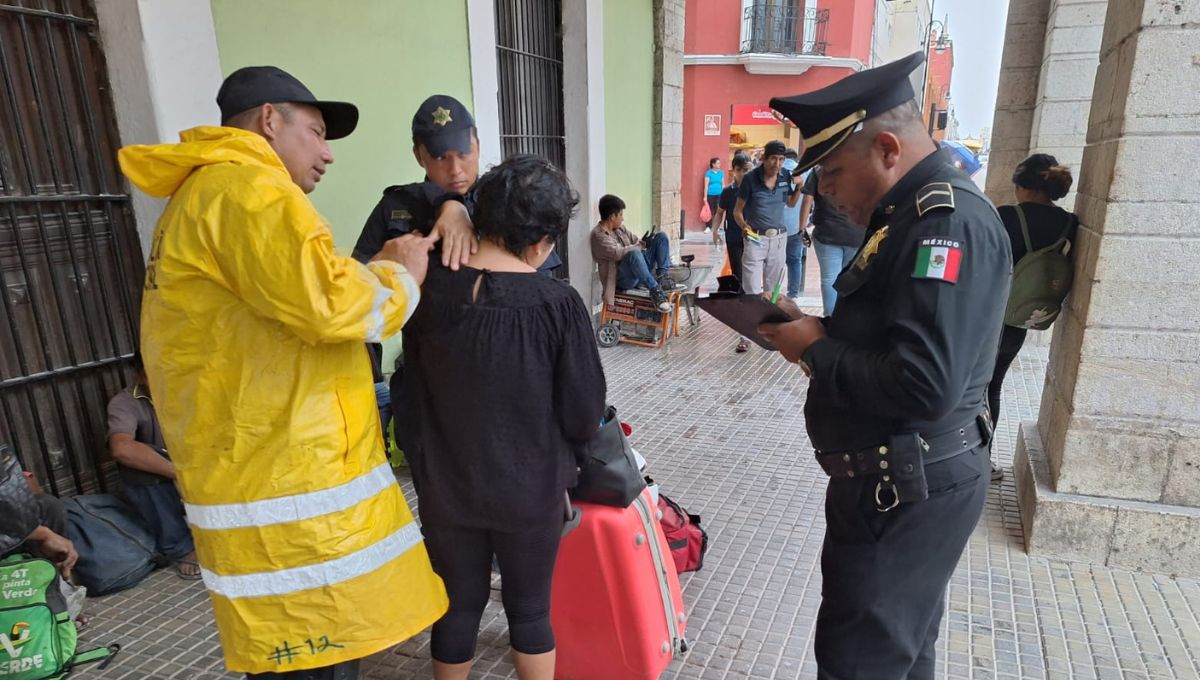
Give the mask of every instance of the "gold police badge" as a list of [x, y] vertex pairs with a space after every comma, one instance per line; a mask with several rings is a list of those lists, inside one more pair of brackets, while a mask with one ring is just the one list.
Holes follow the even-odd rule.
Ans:
[[872, 234], [860, 252], [854, 263], [859, 270], [864, 270], [877, 252], [880, 245], [887, 236], [889, 227], [885, 225]]

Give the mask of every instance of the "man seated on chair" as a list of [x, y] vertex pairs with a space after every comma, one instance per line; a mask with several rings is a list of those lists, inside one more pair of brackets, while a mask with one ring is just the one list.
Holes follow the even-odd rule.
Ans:
[[108, 404], [108, 441], [113, 458], [117, 463], [126, 494], [156, 538], [156, 551], [173, 561], [178, 575], [185, 580], [197, 580], [201, 577], [190, 529], [184, 517], [184, 507], [175, 483], [176, 474], [175, 467], [168, 457], [162, 433], [147, 384], [147, 379], [140, 354], [134, 354], [135, 383], [112, 397]]
[[606, 306], [615, 304], [615, 292], [642, 288], [648, 290], [651, 299], [660, 311], [669, 312], [672, 308], [665, 291], [681, 289], [683, 285], [673, 282], [669, 275], [670, 261], [670, 246], [668, 236], [662, 232], [653, 233], [645, 239], [640, 239], [623, 226], [624, 201], [615, 195], [604, 195], [599, 201], [600, 221], [590, 234], [591, 253], [597, 264]]

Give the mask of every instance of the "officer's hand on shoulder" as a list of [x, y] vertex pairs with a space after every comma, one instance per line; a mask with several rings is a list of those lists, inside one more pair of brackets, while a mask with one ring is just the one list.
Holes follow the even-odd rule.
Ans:
[[466, 208], [461, 202], [451, 200], [444, 203], [431, 232], [442, 240], [442, 264], [455, 271], [469, 263], [471, 255], [477, 252], [478, 244], [472, 220]]

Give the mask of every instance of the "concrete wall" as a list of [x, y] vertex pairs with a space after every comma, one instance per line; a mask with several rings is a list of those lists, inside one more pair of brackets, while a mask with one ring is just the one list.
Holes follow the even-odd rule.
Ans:
[[653, 94], [654, 102], [653, 122], [654, 126], [654, 139], [652, 180], [655, 193], [652, 210], [652, 219], [665, 231], [675, 237], [680, 231], [682, 149], [683, 144], [684, 72], [683, 53], [686, 16], [686, 0], [654, 0], [655, 41]]
[[423, 176], [411, 153], [411, 118], [422, 100], [433, 93], [449, 94], [472, 107], [472, 97], [466, 7], [465, 2], [396, 2], [392, 0], [356, 0], [353, 11], [338, 10], [324, 0], [211, 0], [222, 71], [225, 75], [245, 65], [277, 64], [303, 81], [318, 97], [348, 100], [359, 106], [361, 116], [358, 128], [351, 137], [331, 143], [336, 161], [311, 198], [330, 223], [339, 247], [351, 249], [368, 215], [386, 186], [420, 180]]
[[652, 212], [654, 197], [653, 169], [654, 133], [654, 82], [655, 62], [654, 47], [655, 21], [652, 3], [645, 0], [604, 0], [604, 104], [606, 135], [606, 191], [619, 196], [626, 202], [625, 221], [634, 232], [647, 231], [654, 223]]
[[[732, 106], [742, 104], [765, 106], [772, 97], [797, 94], [818, 89], [834, 82], [871, 62], [876, 0], [822, 0], [817, 7], [830, 10], [826, 33], [828, 59], [799, 56], [791, 57], [797, 63], [807, 62], [811, 64], [806, 71], [802, 67], [790, 73], [766, 74], [748, 72], [746, 67], [731, 60], [717, 60], [706, 63], [689, 63], [684, 68], [682, 146], [680, 169], [680, 194], [687, 230], [703, 229], [698, 217], [704, 199], [702, 178], [711, 157], [722, 157], [726, 171], [733, 154], [728, 141]], [[685, 57], [735, 55], [740, 49], [742, 23], [740, 3], [710, 0], [686, 0]], [[704, 114], [721, 115], [721, 135], [704, 136]]]
[[[222, 78], [218, 65], [216, 38], [208, 0], [109, 0], [96, 4], [101, 40], [105, 53], [121, 145], [148, 144], [178, 141], [178, 132], [200, 125], [217, 124], [220, 118], [214, 99]], [[131, 198], [143, 253], [147, 255], [155, 225], [165, 205], [165, 200], [152, 198], [139, 191], [132, 191]]]
[[[1046, 39], [1039, 81], [1038, 102], [1032, 124], [1030, 144], [1031, 152], [1052, 154], [1063, 164], [1069, 166], [1077, 178], [1086, 142], [1087, 127], [1108, 0], [1052, 0], [1047, 21]], [[1073, 190], [1059, 203], [1069, 209], [1076, 202]], [[1005, 175], [1012, 175], [1010, 167]]]
[[1140, 569], [1191, 575], [1200, 575], [1200, 306], [1200, 196], [1196, 193], [1194, 159], [1200, 158], [1200, 4], [1153, 0], [1113, 0], [1107, 10], [1076, 203], [1081, 225], [1075, 248], [1076, 276], [1066, 310], [1057, 322], [1038, 424], [1024, 424], [1017, 468], [1018, 490], [1031, 551]]
[[[891, 15], [891, 34], [886, 61], [894, 61], [915, 52], [924, 50], [928, 35], [931, 18], [931, 0], [893, 0], [887, 4]], [[924, 102], [923, 82], [924, 74], [923, 69], [918, 69], [910, 77], [914, 91], [917, 95], [919, 105], [923, 106]]]
[[1013, 199], [1011, 180], [1012, 169], [1029, 154], [1043, 61], [1047, 21], [1052, 0], [1010, 0], [995, 112], [992, 128], [991, 148], [986, 183], [987, 196], [998, 205], [1011, 203]]

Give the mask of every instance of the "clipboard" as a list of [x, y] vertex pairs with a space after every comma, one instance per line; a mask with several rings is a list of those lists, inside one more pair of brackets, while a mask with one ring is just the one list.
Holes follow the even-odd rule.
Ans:
[[775, 351], [779, 348], [759, 334], [757, 328], [761, 323], [786, 323], [794, 320], [780, 308], [761, 295], [717, 292], [697, 300], [697, 305], [725, 325], [767, 350]]

